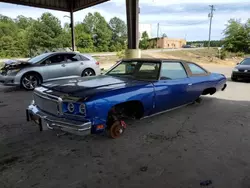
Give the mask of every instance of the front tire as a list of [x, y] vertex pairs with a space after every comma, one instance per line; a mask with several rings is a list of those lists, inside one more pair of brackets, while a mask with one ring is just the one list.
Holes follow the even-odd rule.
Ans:
[[82, 77], [89, 76], [95, 76], [96, 75], [94, 70], [92, 69], [89, 68], [85, 69], [82, 73]]
[[29, 90], [29, 91], [33, 90], [38, 86], [41, 84], [41, 77], [40, 79], [39, 75], [32, 73], [28, 73], [24, 75], [21, 79], [21, 87], [25, 89], [25, 90]]

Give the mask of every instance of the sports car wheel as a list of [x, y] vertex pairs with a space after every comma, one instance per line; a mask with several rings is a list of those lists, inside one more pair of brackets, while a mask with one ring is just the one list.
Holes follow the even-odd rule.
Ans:
[[119, 137], [124, 133], [125, 129], [121, 124], [119, 121], [115, 121], [111, 126], [109, 130], [108, 131], [110, 137], [114, 139]]
[[95, 76], [95, 74], [94, 70], [93, 70], [89, 68], [87, 69], [85, 69], [82, 74], [82, 77], [89, 76]]
[[41, 80], [37, 74], [27, 74], [23, 76], [21, 80], [21, 85], [24, 89], [29, 90], [34, 90], [35, 88], [36, 87], [41, 84]]

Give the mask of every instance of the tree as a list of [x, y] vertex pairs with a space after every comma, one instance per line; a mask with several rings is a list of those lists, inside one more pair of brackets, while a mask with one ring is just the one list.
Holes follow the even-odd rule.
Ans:
[[164, 32], [162, 35], [162, 38], [166, 38], [167, 36]]
[[89, 34], [90, 34], [93, 40], [94, 47], [96, 51], [100, 51], [101, 52], [105, 51], [109, 51], [109, 48], [112, 35], [112, 32], [104, 17], [99, 13], [97, 12], [93, 13], [95, 14], [90, 13], [86, 16], [83, 22], [84, 24], [85, 31]]
[[112, 33], [112, 37], [110, 50], [113, 51], [119, 51], [123, 49], [125, 45], [124, 45], [126, 41], [127, 37], [127, 27], [124, 21], [116, 17], [115, 17], [110, 20], [109, 25], [111, 29]]
[[48, 49], [50, 50], [54, 48], [58, 48], [62, 47], [62, 44], [58, 42], [61, 34], [62, 34], [62, 30], [60, 21], [50, 13], [44, 13], [41, 17], [41, 18], [34, 22], [31, 27], [28, 28], [28, 37], [27, 35], [28, 44], [29, 48], [32, 48], [38, 50], [39, 48], [43, 50]]
[[149, 37], [147, 32], [145, 30], [142, 34], [142, 37], [140, 38], [142, 38], [139, 45], [141, 49], [148, 49], [149, 45]]
[[224, 40], [224, 45], [226, 50], [233, 52], [249, 52], [249, 41], [250, 37], [249, 26], [249, 19], [245, 24], [241, 23], [241, 20], [231, 19], [228, 22], [227, 26], [226, 24], [226, 28], [223, 32], [225, 37]]

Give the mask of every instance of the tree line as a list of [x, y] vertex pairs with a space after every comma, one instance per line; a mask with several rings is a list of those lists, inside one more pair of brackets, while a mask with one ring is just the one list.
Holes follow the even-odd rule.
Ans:
[[[26, 57], [36, 55], [45, 51], [49, 51], [60, 48], [71, 48], [71, 29], [69, 24], [65, 24], [62, 28], [60, 20], [50, 13], [44, 13], [40, 18], [34, 19], [22, 16], [18, 16], [17, 18], [13, 19], [3, 15], [0, 15], [0, 57]], [[93, 52], [116, 51], [124, 49], [127, 38], [127, 29], [124, 21], [116, 17], [112, 18], [108, 23], [100, 13], [96, 12], [94, 14], [90, 13], [86, 15], [82, 22], [75, 24], [75, 37], [77, 50], [81, 52]]]
[[[18, 16], [14, 19], [0, 14], [0, 57], [27, 57], [36, 55], [48, 51], [52, 51], [53, 49], [64, 48], [71, 48], [71, 29], [69, 24], [67, 22], [62, 28], [60, 20], [50, 13], [44, 13], [40, 18], [34, 19], [22, 16]], [[126, 49], [127, 33], [127, 27], [124, 21], [116, 17], [112, 18], [108, 23], [100, 13], [96, 12], [94, 14], [90, 13], [86, 15], [82, 22], [77, 23], [74, 27], [75, 29], [75, 37], [77, 50], [83, 53], [95, 52], [120, 51]], [[244, 53], [250, 53], [250, 18], [244, 23], [236, 19], [230, 19], [223, 32], [224, 38], [221, 40], [211, 41], [211, 47], [222, 47], [226, 51]], [[156, 40], [150, 40], [147, 33], [143, 32], [141, 40], [139, 45], [141, 49], [156, 48]], [[207, 47], [208, 45], [208, 41], [191, 41], [186, 44]], [[165, 33], [163, 37], [168, 37]]]

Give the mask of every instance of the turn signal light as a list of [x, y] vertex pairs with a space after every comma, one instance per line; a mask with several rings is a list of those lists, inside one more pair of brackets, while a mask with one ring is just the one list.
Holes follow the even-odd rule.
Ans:
[[100, 65], [100, 63], [98, 62], [96, 62], [96, 65]]
[[104, 129], [104, 125], [97, 125], [96, 129], [99, 130]]

